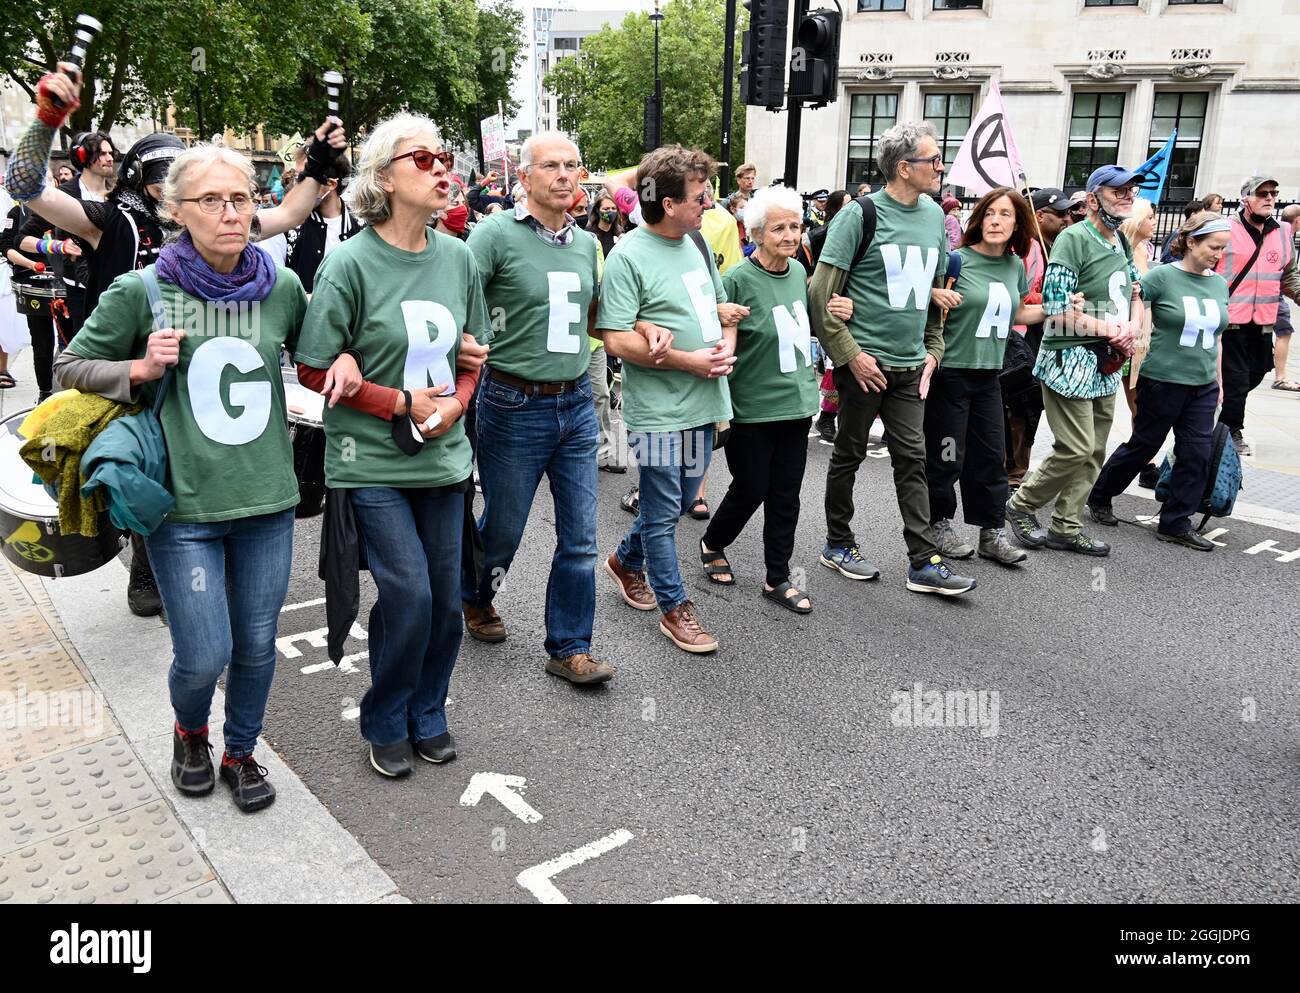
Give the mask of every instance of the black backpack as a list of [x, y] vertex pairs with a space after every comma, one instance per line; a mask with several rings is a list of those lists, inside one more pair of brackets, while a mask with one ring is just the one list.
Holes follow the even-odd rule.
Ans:
[[850, 267], [850, 271], [858, 266], [864, 257], [873, 240], [877, 225], [877, 208], [875, 203], [868, 194], [854, 199], [862, 211], [862, 231], [858, 247], [855, 253]]

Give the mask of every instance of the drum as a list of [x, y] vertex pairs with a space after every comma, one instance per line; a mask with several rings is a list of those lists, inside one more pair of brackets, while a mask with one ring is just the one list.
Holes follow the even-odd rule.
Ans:
[[59, 278], [50, 272], [35, 275], [24, 281], [14, 280], [12, 284], [18, 311], [27, 316], [51, 316], [54, 300], [62, 300], [66, 298], [66, 290]]
[[128, 535], [112, 525], [107, 509], [98, 515], [98, 536], [63, 535], [59, 529], [59, 508], [18, 453], [25, 440], [16, 430], [30, 411], [30, 407], [0, 421], [0, 552], [20, 569], [41, 576], [54, 578], [79, 575], [97, 569], [115, 557], [128, 540]]
[[289, 367], [282, 367], [289, 430], [293, 449], [295, 475], [299, 484], [300, 502], [294, 512], [298, 518], [314, 516], [322, 512], [325, 493], [324, 459], [325, 453], [325, 436], [323, 428], [323, 414], [325, 398], [300, 384], [295, 370]]

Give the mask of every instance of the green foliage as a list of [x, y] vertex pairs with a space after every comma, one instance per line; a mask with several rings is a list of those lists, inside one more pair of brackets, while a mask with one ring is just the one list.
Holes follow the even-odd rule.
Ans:
[[[594, 169], [611, 169], [635, 165], [643, 153], [644, 99], [653, 92], [654, 30], [647, 14], [629, 14], [618, 27], [606, 26], [600, 33], [583, 38], [580, 55], [559, 61], [544, 82], [560, 98], [560, 127], [576, 136], [586, 162]], [[663, 9], [664, 19], [660, 26], [660, 73], [664, 95], [663, 140], [700, 148], [717, 158], [720, 148], [725, 0], [671, 0]], [[745, 107], [739, 102], [740, 35], [748, 18], [743, 8], [738, 12], [732, 126], [732, 166], [743, 161]]]

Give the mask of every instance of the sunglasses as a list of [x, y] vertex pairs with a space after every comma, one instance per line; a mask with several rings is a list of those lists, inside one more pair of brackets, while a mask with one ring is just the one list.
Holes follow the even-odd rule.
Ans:
[[447, 151], [435, 153], [425, 149], [417, 149], [394, 157], [391, 161], [395, 162], [410, 157], [417, 169], [423, 172], [431, 171], [435, 162], [441, 162], [445, 170], [450, 171], [454, 163], [454, 156]]
[[1280, 190], [1268, 190], [1270, 191], [1259, 190], [1253, 194], [1256, 198], [1263, 199], [1278, 199], [1280, 196]]

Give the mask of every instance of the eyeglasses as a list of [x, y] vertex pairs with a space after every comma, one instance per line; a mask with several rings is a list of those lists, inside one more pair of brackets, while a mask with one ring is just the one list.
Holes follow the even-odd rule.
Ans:
[[1116, 197], [1122, 199], [1130, 199], [1136, 196], [1139, 189], [1138, 184], [1131, 184], [1122, 188], [1114, 187], [1109, 188]]
[[563, 168], [566, 172], [576, 173], [580, 172], [583, 167], [581, 162], [574, 160], [566, 160], [562, 162], [554, 160], [548, 160], [536, 164], [531, 167], [539, 171], [550, 173], [558, 172]]
[[937, 154], [930, 157], [907, 158], [902, 161], [914, 164], [929, 163], [932, 169], [936, 171], [940, 170], [943, 165], [943, 160], [942, 155]]
[[411, 158], [417, 169], [423, 172], [431, 171], [435, 162], [439, 162], [443, 165], [445, 170], [450, 171], [454, 163], [454, 156], [447, 151], [435, 153], [425, 149], [417, 149], [394, 157], [390, 162], [394, 162], [407, 158]]
[[1278, 199], [1280, 196], [1280, 190], [1271, 190], [1267, 191], [1259, 190], [1253, 194], [1256, 198], [1265, 199]]
[[182, 198], [181, 202], [192, 203], [197, 203], [201, 211], [208, 214], [218, 214], [223, 212], [226, 204], [233, 206], [237, 214], [244, 215], [250, 214], [258, 207], [256, 202], [249, 194], [236, 194], [229, 199], [220, 197], [214, 194], [210, 194], [201, 197], [191, 198]]

